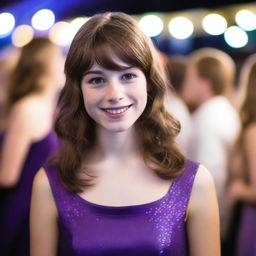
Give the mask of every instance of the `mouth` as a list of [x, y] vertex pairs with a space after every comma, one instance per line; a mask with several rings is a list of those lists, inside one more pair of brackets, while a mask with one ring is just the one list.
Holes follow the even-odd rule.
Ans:
[[112, 108], [102, 108], [100, 109], [107, 113], [111, 115], [117, 115], [125, 112], [134, 104], [130, 104], [130, 105], [118, 107]]

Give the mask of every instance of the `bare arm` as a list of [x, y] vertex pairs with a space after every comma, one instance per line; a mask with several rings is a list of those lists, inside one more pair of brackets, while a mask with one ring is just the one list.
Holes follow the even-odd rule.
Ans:
[[0, 161], [0, 186], [5, 187], [9, 187], [13, 186], [18, 182], [24, 162], [28, 152], [30, 146], [32, 142], [31, 139], [31, 130], [33, 127], [31, 119], [32, 119], [26, 106], [22, 106], [18, 105], [12, 110], [7, 126], [7, 132], [3, 143]]
[[31, 256], [56, 256], [57, 254], [58, 229], [57, 224], [57, 211], [48, 180], [46, 175], [44, 169], [40, 169], [40, 170], [35, 177], [33, 187], [31, 206], [30, 215], [30, 250]]
[[210, 174], [207, 169], [202, 166], [200, 166], [197, 174], [195, 180], [189, 204], [188, 209], [188, 218], [187, 222], [188, 230], [188, 236], [190, 252], [190, 256], [220, 256], [220, 238], [219, 215], [216, 194], [214, 185], [213, 180]]

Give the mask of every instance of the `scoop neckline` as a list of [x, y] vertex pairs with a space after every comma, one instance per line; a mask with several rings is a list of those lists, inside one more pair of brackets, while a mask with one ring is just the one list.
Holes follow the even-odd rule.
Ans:
[[95, 203], [87, 200], [76, 193], [74, 193], [75, 198], [76, 198], [84, 204], [86, 205], [93, 210], [100, 213], [115, 214], [121, 214], [119, 213], [127, 214], [131, 214], [143, 212], [143, 213], [153, 207], [160, 205], [162, 201], [169, 197], [168, 196], [172, 194], [173, 188], [176, 181], [176, 179], [173, 179], [169, 187], [167, 192], [160, 198], [153, 201], [147, 203], [131, 205], [119, 206], [104, 205]]
[[[51, 130], [47, 132], [43, 137], [31, 142], [31, 144], [32, 146], [38, 144], [42, 142], [52, 135], [53, 133], [53, 131]], [[0, 139], [4, 139], [5, 135], [7, 130], [5, 128], [4, 131], [3, 129], [1, 133], [0, 131]]]
[[47, 134], [46, 132], [46, 135], [43, 137], [39, 139], [32, 142], [32, 145], [34, 145], [38, 144], [42, 142], [52, 135], [54, 133], [50, 130]]

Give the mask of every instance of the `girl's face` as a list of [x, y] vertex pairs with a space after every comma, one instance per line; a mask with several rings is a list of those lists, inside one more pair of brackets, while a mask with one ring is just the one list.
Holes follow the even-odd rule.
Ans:
[[101, 127], [112, 132], [121, 132], [126, 130], [133, 126], [136, 121], [141, 115], [146, 107], [147, 99], [147, 83], [145, 75], [140, 69], [130, 66], [113, 56], [113, 62], [125, 68], [119, 71], [104, 69], [95, 62], [91, 69], [85, 72], [81, 84], [84, 101], [85, 109], [92, 119]]

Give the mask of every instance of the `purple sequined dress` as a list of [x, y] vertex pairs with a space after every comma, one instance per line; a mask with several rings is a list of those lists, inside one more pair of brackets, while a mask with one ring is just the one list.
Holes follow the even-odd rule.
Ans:
[[[0, 241], [0, 256], [29, 256], [29, 212], [32, 188], [33, 179], [36, 173], [45, 163], [48, 158], [57, 148], [57, 138], [55, 133], [51, 132], [41, 140], [34, 143], [31, 146], [25, 161], [18, 184], [14, 187], [9, 189], [4, 189], [0, 187], [0, 232], [1, 236]], [[0, 141], [1, 146], [4, 135], [2, 134]]]
[[45, 168], [57, 207], [59, 216], [58, 220], [59, 228], [59, 256], [183, 256], [188, 255], [188, 251], [186, 227], [186, 211], [196, 173], [199, 165], [187, 159], [185, 170], [182, 175], [174, 180], [167, 194], [160, 199], [150, 203], [132, 206], [116, 207], [98, 205], [85, 200], [78, 195], [70, 192], [63, 187], [59, 181], [56, 168], [48, 165]]

